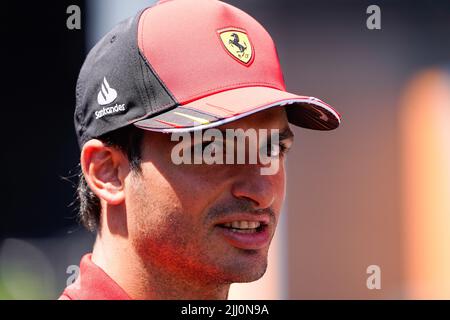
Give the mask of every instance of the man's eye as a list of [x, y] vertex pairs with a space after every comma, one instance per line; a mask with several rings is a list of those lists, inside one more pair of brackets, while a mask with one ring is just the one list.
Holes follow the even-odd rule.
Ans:
[[281, 150], [281, 145], [279, 145], [271, 143], [269, 146], [270, 148], [271, 149], [267, 151], [269, 151], [268, 154], [269, 157], [273, 157], [274, 158], [280, 156]]
[[269, 142], [266, 149], [266, 156], [269, 157], [281, 157], [285, 156], [289, 149], [283, 142], [278, 143], [280, 144], [271, 143]]
[[281, 142], [279, 145], [280, 151], [282, 156], [286, 155], [289, 152], [290, 148], [285, 144]]

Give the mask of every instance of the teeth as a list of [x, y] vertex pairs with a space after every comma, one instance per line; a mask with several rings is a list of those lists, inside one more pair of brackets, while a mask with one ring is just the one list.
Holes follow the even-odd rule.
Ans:
[[232, 227], [238, 229], [247, 229], [248, 227], [248, 222], [246, 221], [236, 221], [232, 222]]
[[234, 221], [231, 223], [225, 223], [224, 226], [229, 228], [238, 229], [248, 230], [249, 229], [255, 229], [259, 227], [260, 227], [261, 223], [260, 222], [250, 221]]
[[260, 226], [260, 222], [249, 222], [248, 224], [248, 228], [255, 229], [253, 228], [258, 228]]

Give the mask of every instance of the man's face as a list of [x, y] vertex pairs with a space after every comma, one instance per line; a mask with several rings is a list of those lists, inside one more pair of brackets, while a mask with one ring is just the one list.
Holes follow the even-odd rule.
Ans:
[[[266, 272], [269, 245], [277, 225], [285, 193], [285, 155], [279, 157], [279, 168], [274, 175], [261, 175], [261, 163], [251, 164], [174, 164], [171, 158], [172, 149], [179, 142], [171, 141], [170, 134], [146, 132], [142, 148], [142, 175], [128, 175], [126, 182], [126, 206], [129, 237], [139, 255], [147, 266], [160, 268], [189, 281], [200, 281], [213, 284], [227, 284], [235, 282], [250, 282], [258, 279]], [[266, 129], [270, 133], [272, 128], [280, 131], [280, 144], [289, 149], [293, 138], [282, 138], [291, 134], [284, 108], [274, 108], [219, 127], [219, 129]], [[244, 220], [251, 223], [238, 223]]]

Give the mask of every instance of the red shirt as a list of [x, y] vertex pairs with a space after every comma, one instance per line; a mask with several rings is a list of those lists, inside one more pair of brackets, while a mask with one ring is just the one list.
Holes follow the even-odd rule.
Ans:
[[67, 287], [59, 298], [59, 300], [129, 300], [131, 299], [123, 289], [97, 265], [92, 262], [91, 258], [91, 254], [87, 254], [82, 257], [80, 264], [80, 270], [79, 275], [75, 282]]

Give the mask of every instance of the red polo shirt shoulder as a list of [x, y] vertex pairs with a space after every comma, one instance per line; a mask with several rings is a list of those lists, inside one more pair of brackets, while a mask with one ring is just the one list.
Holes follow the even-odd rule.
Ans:
[[91, 254], [87, 254], [82, 257], [80, 264], [80, 270], [79, 275], [75, 282], [67, 287], [59, 298], [59, 300], [130, 300], [130, 298], [124, 290], [96, 264], [91, 261]]

